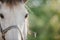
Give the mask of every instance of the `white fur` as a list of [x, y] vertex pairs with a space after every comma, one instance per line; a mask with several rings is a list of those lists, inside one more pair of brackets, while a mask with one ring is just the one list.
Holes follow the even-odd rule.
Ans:
[[[14, 6], [12, 7], [14, 8], [10, 8], [5, 5], [7, 4], [2, 4], [0, 9], [0, 13], [2, 13], [3, 14], [5, 18], [0, 20], [1, 24], [3, 29], [5, 29], [10, 26], [15, 25], [19, 26], [18, 27], [21, 31], [23, 35], [24, 40], [26, 40], [25, 36], [27, 36], [27, 26], [25, 26], [25, 18], [26, 12], [27, 10], [25, 8], [23, 3], [18, 4], [20, 5]], [[5, 36], [6, 40], [21, 40], [21, 37], [19, 31], [17, 29], [13, 29], [9, 31], [8, 31]]]

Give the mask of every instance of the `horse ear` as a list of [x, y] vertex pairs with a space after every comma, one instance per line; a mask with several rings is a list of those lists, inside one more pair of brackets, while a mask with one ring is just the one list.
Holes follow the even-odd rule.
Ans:
[[24, 4], [27, 0], [23, 0]]

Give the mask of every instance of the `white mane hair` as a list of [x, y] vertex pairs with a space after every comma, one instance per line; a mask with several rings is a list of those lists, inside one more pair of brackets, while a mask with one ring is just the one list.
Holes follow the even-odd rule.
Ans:
[[[21, 1], [23, 0], [0, 0], [0, 14], [1, 14], [5, 17], [3, 18], [4, 19], [0, 18], [0, 23], [3, 30], [9, 27], [9, 26], [13, 26], [16, 25], [18, 27], [22, 34], [23, 40], [26, 40], [27, 34], [27, 25], [26, 20], [27, 22], [26, 16], [27, 18], [27, 13], [28, 13], [24, 5], [26, 5], [24, 3], [26, 0]], [[20, 32], [16, 29], [12, 29], [8, 31], [5, 35], [5, 39], [8, 40], [22, 40], [21, 37], [21, 36]], [[2, 40], [2, 37], [0, 35], [0, 40]], [[0, 32], [0, 34], [1, 34], [1, 33]]]

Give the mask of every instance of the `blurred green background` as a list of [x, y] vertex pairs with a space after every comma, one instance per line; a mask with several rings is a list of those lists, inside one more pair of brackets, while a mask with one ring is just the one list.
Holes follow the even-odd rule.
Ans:
[[28, 39], [26, 40], [60, 40], [60, 0], [28, 0], [26, 4], [27, 6], [26, 7], [29, 13], [29, 29], [30, 31], [28, 33]]

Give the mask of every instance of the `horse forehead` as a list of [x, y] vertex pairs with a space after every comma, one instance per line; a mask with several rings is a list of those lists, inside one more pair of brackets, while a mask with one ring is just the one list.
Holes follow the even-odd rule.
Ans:
[[16, 6], [14, 6], [11, 8], [7, 7], [6, 5], [2, 5], [2, 7], [0, 11], [2, 10], [2, 12], [10, 14], [12, 12], [19, 14], [25, 14], [27, 11], [24, 5], [25, 4], [20, 4]]

